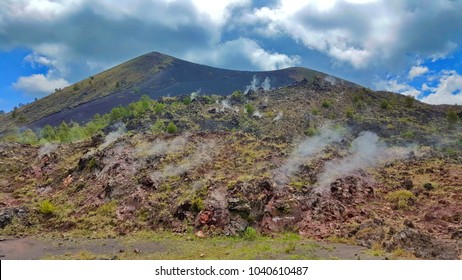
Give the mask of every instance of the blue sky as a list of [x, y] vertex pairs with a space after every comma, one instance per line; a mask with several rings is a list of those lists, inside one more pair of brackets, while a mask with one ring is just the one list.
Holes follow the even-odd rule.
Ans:
[[326, 0], [319, 1], [281, 0], [266, 1], [258, 0], [135, 0], [131, 1], [85, 0], [1, 0], [0, 8], [0, 110], [8, 111], [20, 103], [27, 103], [50, 94], [57, 88], [61, 88], [132, 58], [151, 51], [157, 51], [190, 61], [225, 68], [247, 70], [269, 70], [294, 66], [307, 67], [349, 80], [377, 90], [386, 90], [414, 96], [424, 102], [435, 104], [462, 104], [462, 0], [411, 1], [399, 0]]

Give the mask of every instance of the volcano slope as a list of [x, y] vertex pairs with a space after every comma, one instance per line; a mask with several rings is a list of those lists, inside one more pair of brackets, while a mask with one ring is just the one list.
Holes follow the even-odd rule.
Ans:
[[[462, 129], [459, 117], [462, 111], [461, 106], [431, 106], [400, 95], [331, 83], [322, 78], [266, 92], [261, 89], [244, 94], [236, 92], [228, 96], [169, 97], [154, 101], [146, 97], [135, 104], [95, 118], [92, 123], [106, 121], [95, 130], [73, 124], [66, 128], [62, 125], [41, 133], [42, 137], [24, 144], [24, 137], [6, 138], [1, 147], [0, 194], [0, 234], [6, 236], [43, 235], [105, 238], [144, 232], [173, 232], [179, 234], [194, 234], [199, 238], [259, 235], [274, 236], [291, 231], [311, 239], [362, 245], [373, 252], [395, 258], [460, 259], [462, 200]], [[89, 129], [78, 137], [58, 137], [74, 128]]]
[[[143, 94], [155, 99], [165, 96], [175, 96], [197, 92], [204, 94], [214, 94], [227, 95], [236, 90], [241, 90], [249, 86], [257, 86], [264, 84], [266, 79], [275, 88], [292, 84], [304, 80], [312, 81], [315, 76], [322, 77], [327, 77], [327, 75], [310, 69], [294, 67], [280, 70], [255, 72], [221, 69], [193, 63], [156, 52], [152, 52], [133, 59], [103, 72], [89, 77], [63, 89], [57, 89], [54, 93], [25, 106], [16, 109], [11, 113], [0, 117], [0, 133], [11, 130], [16, 127], [40, 128], [48, 124], [54, 126], [59, 124], [63, 121], [83, 123], [90, 121], [94, 114], [104, 114], [110, 112], [114, 107], [127, 105], [132, 102], [138, 101]], [[357, 86], [349, 82], [336, 78], [335, 81]]]

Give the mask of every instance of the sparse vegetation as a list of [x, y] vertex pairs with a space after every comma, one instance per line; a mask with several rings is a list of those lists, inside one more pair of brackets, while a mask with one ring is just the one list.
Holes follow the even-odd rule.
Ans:
[[455, 111], [451, 109], [449, 109], [446, 114], [446, 118], [449, 123], [450, 124], [452, 125], [458, 122], [459, 121], [459, 117]]
[[252, 227], [247, 227], [244, 232], [243, 237], [244, 239], [248, 241], [252, 241], [256, 240], [259, 235], [257, 231], [257, 230]]
[[160, 119], [156, 121], [150, 128], [151, 133], [155, 134], [162, 133], [166, 130], [165, 121]]
[[[354, 244], [364, 244], [370, 247], [372, 256], [385, 257], [377, 244], [392, 240], [402, 228], [404, 219], [411, 220], [416, 231], [428, 228], [441, 219], [436, 212], [434, 220], [422, 222], [414, 217], [426, 215], [436, 201], [448, 201], [448, 213], [456, 199], [458, 163], [462, 138], [459, 126], [455, 125], [448, 129], [447, 108], [453, 110], [458, 118], [460, 107], [415, 104], [409, 110], [403, 97], [385, 93], [381, 95], [342, 88], [342, 95], [335, 96], [336, 86], [329, 92], [316, 92], [307, 84], [300, 88], [296, 86], [278, 89], [273, 92], [245, 96], [240, 92], [228, 97], [222, 105], [223, 97], [200, 95], [193, 103], [190, 97], [166, 97], [155, 101], [146, 95], [127, 106], [118, 106], [107, 114], [97, 115], [88, 123], [64, 122], [56, 126], [47, 125], [40, 130], [27, 130], [15, 120], [16, 125], [4, 139], [27, 144], [2, 144], [0, 174], [0, 203], [20, 202], [27, 208], [28, 216], [19, 218], [1, 234], [31, 234], [40, 230], [45, 234], [101, 238], [146, 234], [146, 238], [163, 238], [162, 234], [173, 231], [175, 240], [202, 249], [195, 242], [212, 246], [227, 245], [216, 252], [211, 249], [203, 253], [203, 258], [239, 256], [259, 257], [305, 258], [310, 244], [294, 231], [303, 229], [304, 235]], [[407, 143], [416, 144], [416, 156], [389, 162], [378, 167], [372, 164], [360, 170], [339, 175], [326, 184], [326, 192], [317, 194], [324, 171], [354, 155], [354, 142], [362, 131], [375, 131], [381, 143], [387, 144], [392, 152], [410, 154]], [[308, 140], [306, 149], [312, 149], [316, 142], [327, 142], [336, 139], [308, 156], [299, 153], [297, 143]], [[323, 134], [324, 127], [329, 126], [336, 132], [341, 127], [340, 136]], [[132, 92], [138, 90], [120, 77], [121, 86]], [[111, 137], [121, 125], [128, 131], [121, 137]], [[434, 134], [445, 140], [437, 148], [433, 147]], [[199, 255], [189, 248], [181, 256], [192, 258]], [[446, 223], [457, 222], [457, 218], [443, 212]], [[384, 97], [391, 107], [386, 110], [379, 109]], [[448, 234], [436, 228], [432, 239]], [[264, 117], [260, 119], [249, 117], [258, 109]], [[129, 253], [116, 255], [121, 258], [140, 257]], [[97, 86], [104, 83], [95, 76], [91, 84]], [[413, 186], [409, 187], [402, 182], [412, 178]], [[78, 83], [84, 91], [89, 82]], [[108, 87], [114, 87], [114, 80], [108, 79]], [[169, 254], [158, 253], [170, 258], [180, 253]], [[8, 114], [2, 120], [12, 121]], [[293, 231], [282, 235], [276, 232]]]
[[50, 216], [54, 214], [56, 210], [56, 208], [53, 203], [52, 203], [48, 200], [44, 200], [39, 204], [38, 209], [39, 213], [45, 216]]
[[245, 110], [245, 113], [246, 111], [247, 115], [251, 116], [255, 111], [255, 110], [252, 104], [248, 103], [244, 106]]
[[345, 112], [345, 116], [348, 118], [353, 118], [355, 110], [354, 112], [354, 109], [352, 107], [348, 107]]
[[306, 129], [305, 133], [306, 135], [311, 137], [316, 135], [318, 132], [318, 130], [317, 129], [313, 127], [310, 127]]
[[408, 108], [412, 108], [414, 104], [415, 98], [416, 97], [410, 96], [406, 96], [405, 99], [405, 106]]
[[178, 129], [176, 125], [171, 121], [167, 126], [166, 131], [171, 134], [174, 134], [178, 132]]
[[389, 192], [391, 193], [387, 194], [386, 199], [394, 204], [394, 206], [398, 209], [406, 209], [410, 207], [410, 206], [416, 198], [414, 194], [411, 192], [407, 190], [396, 190], [398, 191]]
[[391, 108], [391, 106], [390, 102], [389, 102], [386, 100], [382, 100], [380, 104], [381, 109], [387, 110]]
[[325, 100], [323, 100], [321, 104], [322, 107], [326, 109], [331, 108], [332, 106], [332, 101], [327, 99]]

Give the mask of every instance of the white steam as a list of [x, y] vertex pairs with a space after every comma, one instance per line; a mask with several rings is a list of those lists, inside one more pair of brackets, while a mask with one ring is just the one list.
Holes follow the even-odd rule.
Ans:
[[142, 157], [146, 156], [155, 155], [169, 154], [179, 152], [185, 149], [188, 142], [188, 136], [180, 136], [172, 139], [166, 140], [157, 139], [151, 143], [141, 143], [137, 148], [137, 152], [138, 156]]
[[196, 100], [199, 95], [200, 95], [202, 90], [201, 89], [200, 87], [197, 91], [191, 93], [190, 96], [191, 100]]
[[244, 95], [246, 95], [251, 91], [252, 91], [256, 92], [259, 87], [264, 88], [262, 89], [266, 92], [270, 90], [271, 90], [271, 81], [269, 77], [266, 77], [264, 81], [260, 84], [259, 80], [254, 74], [252, 81], [251, 80], [250, 85], [247, 86], [244, 92]]
[[265, 92], [270, 91], [271, 89], [271, 85], [270, 83], [271, 81], [269, 77], [266, 77], [264, 81], [261, 85], [261, 86]]
[[126, 132], [125, 125], [122, 123], [117, 123], [115, 126], [116, 130], [106, 135], [104, 143], [101, 144], [98, 148], [98, 150], [101, 150], [105, 148], [114, 142], [121, 136]]
[[291, 154], [289, 158], [285, 164], [277, 169], [273, 173], [273, 177], [275, 181], [279, 184], [285, 184], [289, 182], [294, 173], [296, 173], [299, 167], [304, 163], [311, 159], [311, 157], [319, 153], [326, 147], [332, 143], [337, 142], [341, 140], [343, 135], [340, 131], [334, 130], [327, 126], [320, 129], [319, 134], [313, 137], [304, 140], [298, 144]]
[[262, 118], [263, 117], [262, 113], [257, 110], [258, 111], [256, 111], [251, 115], [254, 117], [258, 118]]
[[338, 82], [336, 78], [332, 76], [329, 75], [324, 78], [325, 81], [330, 83], [333, 86], [335, 86]]
[[279, 121], [283, 116], [283, 115], [282, 111], [279, 111], [277, 115], [275, 116], [277, 117], [274, 117], [273, 121]]
[[258, 87], [259, 79], [254, 75], [252, 80], [250, 84], [250, 85], [247, 86], [245, 92], [244, 90], [244, 95], [247, 95], [252, 89], [252, 91], [256, 91]]
[[373, 167], [379, 165], [387, 163], [386, 162], [406, 158], [411, 150], [408, 148], [398, 147], [388, 148], [386, 144], [380, 140], [376, 134], [371, 132], [361, 132], [359, 136], [352, 143], [350, 153], [347, 157], [330, 161], [324, 166], [324, 171], [319, 175], [318, 182], [318, 189], [325, 189], [330, 183], [339, 178], [361, 169]]
[[38, 156], [41, 157], [45, 155], [48, 155], [54, 151], [58, 146], [58, 144], [54, 144], [46, 143], [45, 145], [41, 147], [38, 151]]
[[180, 175], [188, 171], [198, 167], [212, 160], [215, 154], [216, 143], [214, 141], [210, 141], [205, 143], [201, 143], [196, 149], [194, 153], [183, 159], [180, 163], [176, 164], [172, 164], [165, 166], [162, 170], [152, 173], [151, 176], [152, 180], [161, 181], [166, 178]]

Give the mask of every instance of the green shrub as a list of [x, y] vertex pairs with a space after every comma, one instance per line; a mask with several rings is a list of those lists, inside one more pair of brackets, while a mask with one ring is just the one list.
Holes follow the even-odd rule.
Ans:
[[318, 132], [318, 130], [316, 128], [310, 127], [306, 129], [305, 133], [306, 135], [311, 137], [316, 135]]
[[446, 113], [446, 117], [447, 121], [451, 124], [454, 124], [458, 122], [459, 121], [459, 117], [455, 111], [451, 109], [449, 109]]
[[159, 114], [163, 112], [166, 106], [165, 104], [156, 102], [154, 106], [154, 112], [157, 114]]
[[56, 133], [53, 127], [47, 124], [41, 129], [40, 133], [42, 138], [47, 139], [45, 140], [51, 141], [55, 140], [56, 136]]
[[320, 112], [321, 111], [317, 108], [312, 108], [311, 113], [314, 115], [318, 115]]
[[415, 99], [413, 96], [406, 96], [405, 99], [405, 106], [408, 108], [414, 107], [413, 106]]
[[151, 133], [156, 134], [162, 133], [165, 132], [166, 128], [165, 125], [165, 121], [163, 120], [157, 120], [150, 128]]
[[409, 208], [411, 201], [415, 200], [416, 199], [415, 195], [411, 192], [407, 190], [396, 190], [398, 191], [389, 192], [391, 193], [387, 194], [386, 199], [394, 204], [397, 209], [405, 209]]
[[189, 105], [190, 105], [192, 101], [191, 97], [187, 96], [183, 98], [182, 101], [183, 104], [188, 106]]
[[353, 118], [354, 114], [354, 109], [350, 107], [348, 107], [345, 112], [346, 117], [349, 118]]
[[39, 213], [45, 216], [49, 216], [54, 214], [56, 210], [56, 207], [48, 200], [44, 200], [46, 201], [42, 201], [39, 205], [39, 207], [38, 209]]
[[192, 201], [191, 208], [193, 211], [198, 212], [203, 211], [201, 210], [205, 209], [205, 208], [203, 200], [199, 197], [197, 197]]
[[255, 111], [254, 106], [253, 108], [252, 104], [248, 103], [249, 104], [245, 104], [245, 111], [249, 116], [253, 115], [253, 114]]
[[128, 107], [123, 107], [119, 105], [111, 110], [110, 115], [110, 120], [113, 122], [120, 120], [125, 117], [130, 115], [130, 111], [129, 111]]
[[28, 129], [23, 132], [22, 131], [21, 138], [21, 142], [27, 144], [33, 145], [38, 143], [38, 139], [35, 133], [35, 132], [30, 129]]
[[391, 104], [386, 100], [382, 100], [380, 104], [380, 106], [381, 108], [387, 110], [385, 109], [389, 109], [391, 108]]
[[415, 136], [414, 132], [409, 130], [407, 131], [406, 131], [402, 133], [401, 134], [402, 137], [409, 140], [413, 139]]
[[177, 133], [178, 129], [176, 125], [171, 121], [172, 122], [168, 122], [170, 123], [168, 124], [166, 129], [168, 133], [172, 134]]
[[256, 240], [259, 234], [258, 234], [257, 230], [252, 227], [247, 227], [244, 232], [243, 237], [244, 239], [248, 241], [252, 241]]
[[327, 109], [332, 107], [332, 102], [329, 100], [324, 100], [321, 104], [322, 107]]

